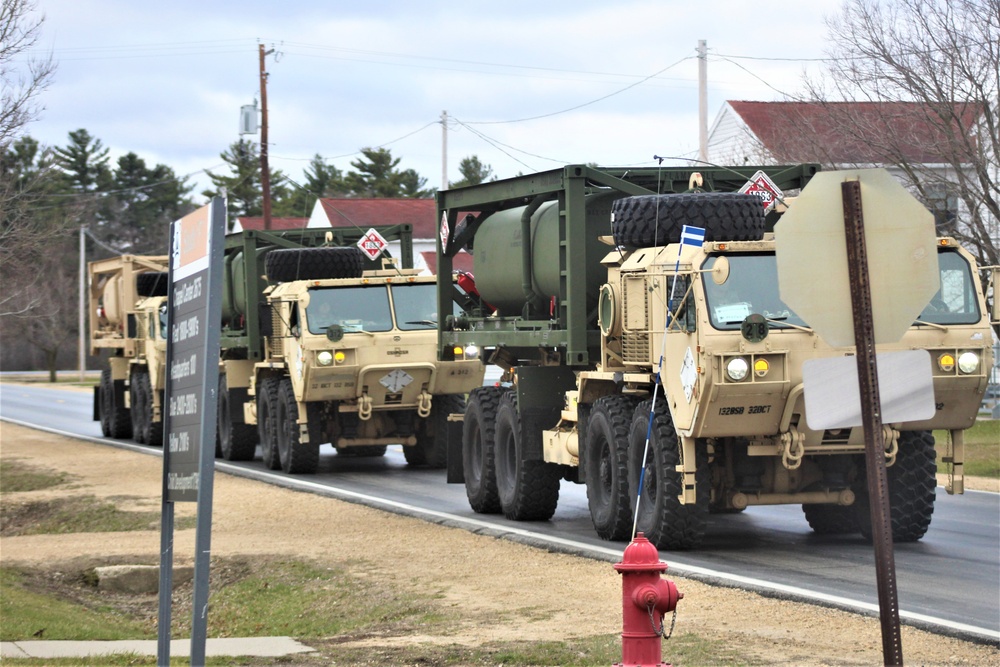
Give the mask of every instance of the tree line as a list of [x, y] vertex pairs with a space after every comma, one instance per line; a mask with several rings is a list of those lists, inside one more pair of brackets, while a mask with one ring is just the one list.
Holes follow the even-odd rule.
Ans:
[[[179, 175], [168, 164], [150, 164], [132, 150], [112, 162], [107, 145], [84, 129], [69, 132], [66, 145], [46, 147], [27, 134], [0, 144], [0, 308], [0, 333], [6, 345], [0, 361], [9, 363], [16, 347], [31, 346], [54, 376], [60, 351], [76, 338], [78, 310], [79, 234], [85, 234], [85, 253], [88, 261], [118, 254], [162, 255], [168, 252], [169, 224], [198, 207], [189, 176]], [[363, 148], [346, 173], [315, 154], [304, 172], [303, 183], [296, 183], [280, 170], [271, 170], [272, 213], [276, 216], [308, 217], [318, 197], [428, 197], [434, 194], [416, 170], [399, 168], [401, 160], [385, 148]], [[207, 173], [212, 186], [201, 193], [205, 198], [227, 192], [229, 219], [263, 214], [258, 144], [241, 138], [220, 154], [226, 168]], [[461, 180], [452, 185], [476, 184], [492, 177], [492, 169], [473, 155], [460, 163]]]

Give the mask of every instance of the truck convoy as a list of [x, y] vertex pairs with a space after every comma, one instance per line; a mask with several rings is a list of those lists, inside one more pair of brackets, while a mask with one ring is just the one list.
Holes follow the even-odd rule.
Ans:
[[[739, 512], [752, 505], [799, 504], [814, 532], [871, 534], [861, 427], [814, 431], [806, 420], [802, 368], [807, 359], [852, 355], [852, 349], [829, 347], [780, 299], [772, 227], [780, 211], [765, 212], [759, 198], [735, 193], [760, 169], [784, 192], [801, 189], [818, 170], [812, 165], [702, 169], [626, 169], [574, 166], [438, 193], [440, 277], [452, 272], [452, 257], [463, 247], [474, 255], [475, 285], [461, 313], [439, 319], [441, 360], [458, 359], [457, 352], [472, 346], [506, 371], [501, 386], [474, 388], [448, 457], [448, 482], [464, 483], [472, 510], [520, 520], [546, 520], [556, 511], [561, 479], [585, 485], [594, 528], [604, 540], [630, 539], [634, 526], [660, 549], [691, 549], [703, 541], [709, 514]], [[930, 526], [936, 483], [934, 428], [950, 431], [944, 458], [951, 470], [948, 493], [963, 493], [963, 431], [973, 424], [992, 366], [991, 330], [974, 258], [949, 237], [938, 239], [941, 290], [898, 343], [879, 350], [927, 350], [931, 358], [936, 411], [927, 421], [884, 425], [893, 536], [899, 542], [919, 540]], [[438, 291], [439, 312], [453, 302], [455, 286], [442, 280]], [[681, 240], [685, 225], [704, 229], [704, 243]]]
[[[370, 261], [355, 245], [366, 233], [345, 229], [329, 230], [245, 231], [226, 237], [216, 454], [228, 460], [252, 460], [259, 443], [265, 466], [292, 474], [317, 471], [320, 445], [331, 442], [342, 456], [381, 456], [389, 444], [402, 444], [408, 464], [445, 467], [448, 414], [464, 412], [466, 392], [482, 384], [484, 367], [473, 347], [446, 362], [437, 361], [437, 305], [434, 276], [421, 276], [412, 266], [412, 230], [410, 224], [375, 228], [375, 243], [399, 241], [402, 268], [394, 260]], [[95, 395], [94, 419], [100, 419], [105, 435], [162, 446], [162, 399], [165, 352], [166, 258], [123, 257], [91, 263], [92, 348], [112, 350]], [[157, 296], [144, 297], [152, 280]]]

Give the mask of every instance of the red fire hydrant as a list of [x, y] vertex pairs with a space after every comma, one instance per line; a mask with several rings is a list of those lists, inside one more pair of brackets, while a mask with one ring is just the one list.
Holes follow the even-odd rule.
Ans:
[[621, 561], [613, 566], [622, 575], [623, 595], [622, 661], [614, 667], [671, 667], [662, 661], [661, 639], [664, 635], [664, 615], [675, 610], [678, 602], [683, 596], [672, 581], [662, 578], [661, 573], [667, 570], [667, 564], [660, 560], [656, 547], [640, 532], [626, 548]]

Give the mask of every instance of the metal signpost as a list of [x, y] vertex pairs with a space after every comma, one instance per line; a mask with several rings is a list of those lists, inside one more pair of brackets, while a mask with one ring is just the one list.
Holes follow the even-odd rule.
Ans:
[[219, 326], [221, 319], [221, 289], [226, 210], [225, 199], [216, 197], [206, 206], [173, 223], [171, 229], [168, 306], [167, 375], [164, 400], [164, 453], [158, 636], [158, 665], [169, 665], [173, 550], [174, 502], [197, 502], [195, 572], [190, 660], [192, 665], [204, 665], [207, 628], [207, 616], [218, 380]]
[[[876, 356], [876, 343], [897, 342], [940, 286], [932, 215], [884, 170], [858, 170], [849, 172], [823, 172], [813, 179], [775, 227], [776, 248], [781, 296], [826, 342], [835, 347], [855, 346], [854, 360], [848, 356], [827, 360], [836, 376], [836, 366], [856, 365], [870, 507], [885, 665], [903, 665], [885, 453], [884, 414], [889, 412], [881, 399]], [[896, 384], [913, 386], [891, 389], [892, 393], [906, 396], [901, 422], [934, 410], [930, 378], [899, 377]], [[851, 417], [809, 414], [809, 395], [818, 389], [804, 381], [809, 426], [815, 429], [823, 419], [851, 422]], [[877, 244], [879, 260], [870, 265], [866, 247]], [[917, 365], [929, 374], [930, 364]]]

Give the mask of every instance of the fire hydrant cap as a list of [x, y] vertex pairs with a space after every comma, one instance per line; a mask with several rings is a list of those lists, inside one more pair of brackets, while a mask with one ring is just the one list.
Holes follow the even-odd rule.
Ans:
[[659, 559], [658, 549], [640, 532], [624, 550], [622, 561], [613, 566], [619, 572], [628, 571], [666, 571], [668, 565]]

